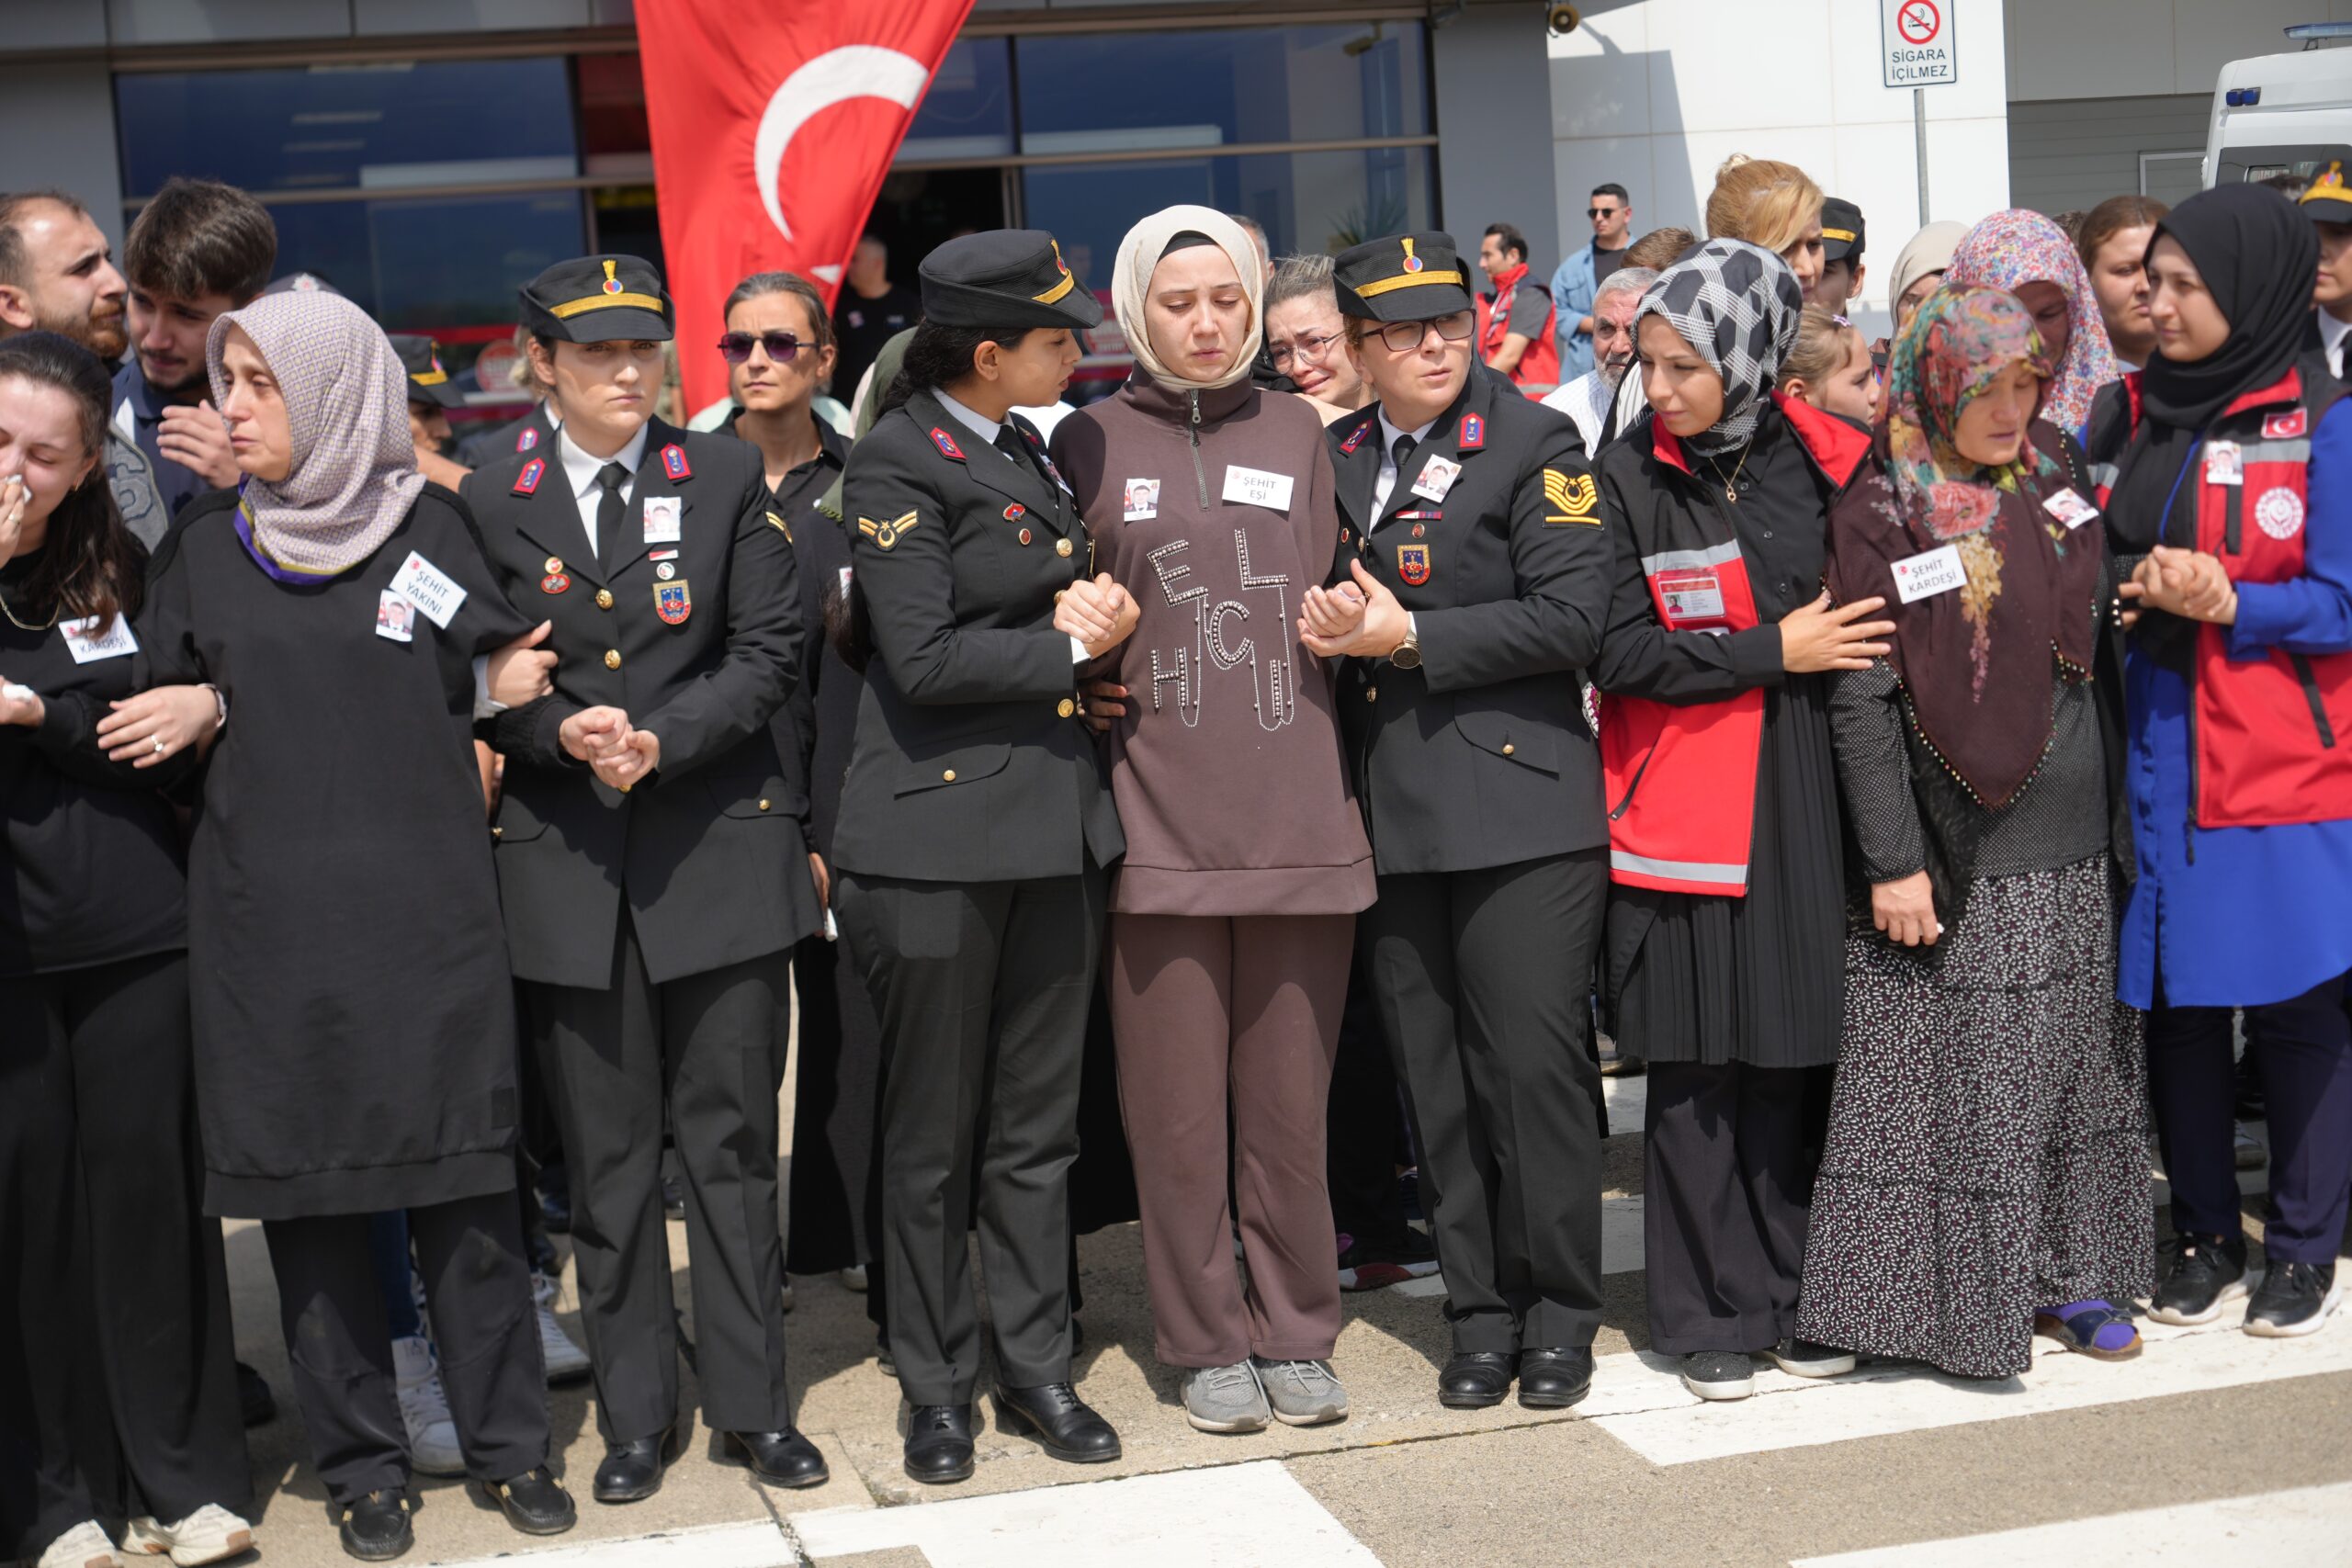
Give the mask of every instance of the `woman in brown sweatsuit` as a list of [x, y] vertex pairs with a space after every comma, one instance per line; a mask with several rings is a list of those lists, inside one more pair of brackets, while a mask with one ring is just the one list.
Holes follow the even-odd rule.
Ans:
[[[1159, 1360], [1182, 1368], [1187, 1419], [1203, 1431], [1256, 1431], [1272, 1416], [1297, 1426], [1341, 1418], [1347, 1399], [1328, 1364], [1341, 1318], [1325, 1169], [1326, 1101], [1348, 976], [1355, 914], [1375, 897], [1372, 860], [1341, 756], [1329, 674], [1296, 637], [1301, 594], [1329, 574], [1340, 527], [1321, 421], [1301, 399], [1256, 389], [1248, 378], [1261, 341], [1261, 271], [1249, 238], [1213, 209], [1176, 206], [1139, 222], [1121, 244], [1112, 293], [1138, 368], [1116, 396], [1067, 417], [1053, 448], [1095, 541], [1096, 563], [1136, 595], [1142, 622], [1102, 673], [1125, 691], [1110, 729], [1113, 788], [1129, 844], [1111, 897], [1108, 983], [1126, 1131], [1134, 1156]], [[1237, 1275], [1227, 1197], [1231, 1169], [1249, 1286]]]

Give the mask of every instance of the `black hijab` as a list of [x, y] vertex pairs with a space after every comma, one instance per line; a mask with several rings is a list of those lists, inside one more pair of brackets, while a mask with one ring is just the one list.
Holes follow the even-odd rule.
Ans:
[[2316, 230], [2290, 201], [2267, 186], [2232, 183], [2190, 196], [2154, 226], [2149, 247], [2167, 234], [2184, 249], [2230, 326], [2230, 336], [2221, 348], [2202, 360], [2175, 363], [2158, 349], [2142, 372], [2143, 423], [2123, 457], [2109, 512], [2119, 537], [2142, 550], [2156, 543], [2193, 545], [2193, 506], [2174, 524], [2171, 503], [2188, 487], [2176, 482], [2207, 428], [2232, 400], [2280, 379], [2307, 344], [2312, 332], [2312, 281], [2319, 261]]

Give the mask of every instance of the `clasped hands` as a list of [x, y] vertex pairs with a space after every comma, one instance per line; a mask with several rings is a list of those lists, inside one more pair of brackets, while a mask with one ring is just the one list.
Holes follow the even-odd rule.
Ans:
[[1303, 596], [1298, 629], [1302, 645], [1319, 657], [1386, 657], [1404, 642], [1409, 628], [1409, 616], [1390, 589], [1383, 584], [1358, 560], [1350, 561], [1352, 580], [1329, 588], [1309, 587]]
[[602, 705], [582, 710], [562, 721], [558, 737], [565, 753], [588, 764], [599, 780], [624, 794], [660, 766], [660, 739], [651, 731], [633, 728], [625, 710]]
[[2211, 553], [2159, 545], [2137, 564], [2131, 578], [2118, 586], [2122, 624], [2128, 628], [2136, 624], [2140, 610], [2153, 607], [2188, 619], [2223, 625], [2234, 625], [2238, 605], [2238, 594], [2223, 565]]
[[1090, 581], [1080, 578], [1057, 593], [1053, 623], [1055, 629], [1081, 642], [1090, 660], [1100, 657], [1124, 642], [1134, 632], [1140, 617], [1140, 605], [1107, 571]]

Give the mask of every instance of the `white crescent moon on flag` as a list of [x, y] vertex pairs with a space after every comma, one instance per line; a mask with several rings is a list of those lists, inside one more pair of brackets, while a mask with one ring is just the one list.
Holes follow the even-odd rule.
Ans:
[[784, 81], [771, 98], [758, 127], [754, 150], [755, 178], [764, 209], [780, 232], [789, 240], [793, 233], [779, 204], [778, 186], [781, 162], [792, 140], [808, 120], [825, 108], [854, 98], [878, 97], [911, 109], [920, 98], [930, 74], [927, 68], [910, 56], [875, 45], [852, 45], [831, 50], [803, 63]]

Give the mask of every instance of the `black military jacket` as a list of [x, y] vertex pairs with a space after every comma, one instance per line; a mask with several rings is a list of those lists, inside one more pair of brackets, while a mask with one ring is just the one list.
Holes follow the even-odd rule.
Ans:
[[1583, 714], [1577, 672], [1595, 658], [1610, 604], [1612, 552], [1574, 423], [1476, 366], [1462, 393], [1408, 457], [1378, 520], [1371, 516], [1382, 456], [1378, 405], [1330, 426], [1343, 525], [1335, 581], [1356, 558], [1414, 615], [1423, 661], [1410, 671], [1383, 660], [1351, 659], [1340, 675], [1340, 710], [1380, 874], [1473, 870], [1601, 846], [1608, 840], [1597, 746]]
[[[496, 854], [514, 971], [517, 978], [592, 988], [608, 984], [618, 913], [626, 898], [649, 972], [657, 983], [776, 952], [813, 931], [820, 919], [805, 852], [802, 797], [790, 785], [768, 723], [797, 680], [801, 609], [793, 547], [772, 510], [757, 449], [729, 435], [683, 432], [655, 420], [620, 526], [594, 557], [556, 439], [474, 471], [463, 488], [506, 597], [528, 617], [554, 622], [548, 644], [560, 653], [551, 697], [499, 716], [491, 738], [508, 755]], [[624, 795], [562, 750], [557, 731], [570, 715], [601, 704], [621, 708], [662, 742], [658, 771]], [[674, 511], [676, 538], [646, 537], [649, 506], [661, 536]]]
[[1076, 712], [1078, 671], [1069, 637], [1051, 626], [1057, 594], [1089, 568], [1089, 542], [1070, 495], [1054, 479], [1036, 433], [1016, 418], [1026, 460], [988, 444], [926, 391], [880, 419], [850, 457], [842, 501], [853, 556], [853, 583], [874, 643], [833, 845], [833, 862], [849, 873], [947, 882], [999, 881], [1080, 874], [1088, 856], [1106, 866], [1125, 847], [1096, 747]]

